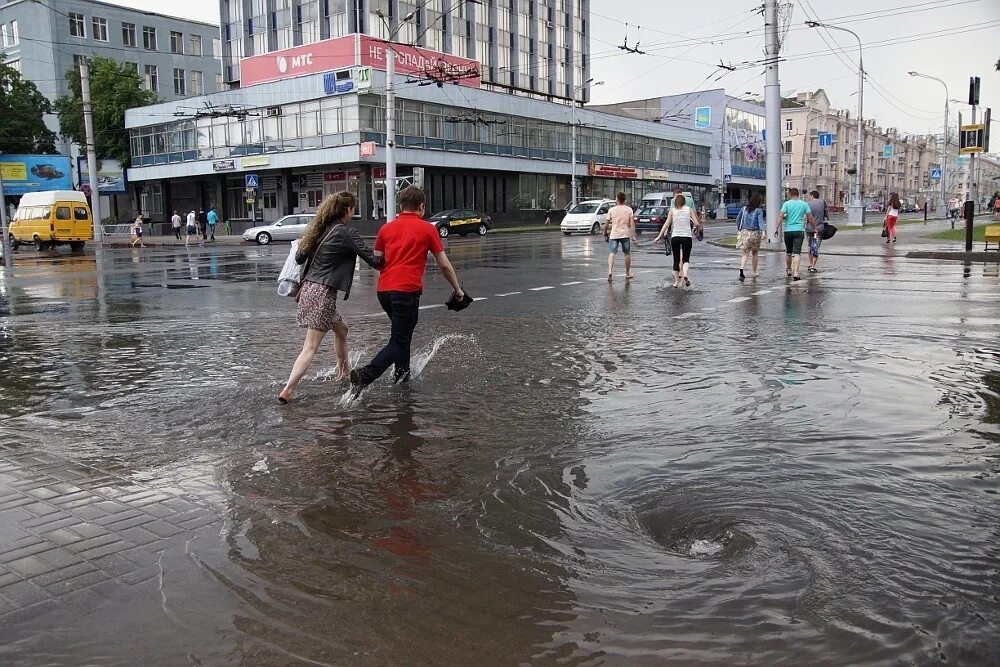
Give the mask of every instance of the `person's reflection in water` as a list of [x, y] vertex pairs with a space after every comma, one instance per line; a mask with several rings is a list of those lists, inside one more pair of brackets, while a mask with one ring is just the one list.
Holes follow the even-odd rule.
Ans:
[[434, 481], [430, 469], [413, 456], [427, 442], [418, 432], [419, 428], [414, 418], [413, 406], [405, 396], [398, 404], [397, 418], [389, 426], [390, 442], [383, 457], [373, 463], [373, 478], [386, 502], [388, 518], [393, 522], [388, 535], [373, 539], [372, 544], [419, 565], [426, 565], [430, 563], [432, 548], [426, 530], [419, 525], [417, 507], [440, 496], [441, 489]]

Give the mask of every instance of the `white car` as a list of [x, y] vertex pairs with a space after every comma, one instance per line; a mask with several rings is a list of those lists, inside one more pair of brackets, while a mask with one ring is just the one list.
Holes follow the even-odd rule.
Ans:
[[570, 235], [575, 232], [581, 233], [600, 234], [604, 227], [608, 212], [614, 204], [613, 200], [603, 199], [581, 201], [568, 211], [561, 223], [561, 231], [566, 235]]
[[272, 224], [250, 228], [243, 233], [243, 239], [247, 241], [254, 241], [259, 245], [267, 245], [274, 241], [291, 241], [301, 237], [314, 216], [301, 214], [283, 216]]

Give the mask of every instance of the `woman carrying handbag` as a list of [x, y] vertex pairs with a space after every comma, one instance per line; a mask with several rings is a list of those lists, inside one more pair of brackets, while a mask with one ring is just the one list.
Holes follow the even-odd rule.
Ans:
[[281, 404], [288, 403], [295, 388], [308, 369], [327, 332], [333, 330], [335, 338], [334, 343], [338, 364], [337, 380], [345, 379], [350, 374], [347, 343], [348, 326], [336, 309], [337, 292], [343, 292], [345, 301], [350, 296], [357, 257], [378, 270], [384, 265], [384, 258], [376, 256], [364, 241], [356, 228], [349, 226], [356, 206], [356, 198], [349, 192], [345, 191], [326, 197], [302, 238], [295, 261], [304, 266], [301, 275], [301, 284], [295, 297], [298, 304], [296, 319], [298, 326], [306, 329], [305, 341], [293, 367], [287, 382], [277, 398]]
[[753, 194], [748, 203], [741, 211], [738, 218], [738, 227], [737, 246], [741, 251], [741, 258], [739, 276], [740, 282], [744, 282], [746, 277], [744, 271], [747, 260], [752, 256], [752, 276], [756, 277], [758, 273], [760, 246], [765, 233], [763, 211], [761, 207], [762, 199], [759, 194]]
[[901, 206], [901, 202], [897, 193], [892, 193], [890, 197], [890, 203], [887, 209], [882, 237], [886, 239], [887, 244], [896, 242], [896, 234], [895, 229]]

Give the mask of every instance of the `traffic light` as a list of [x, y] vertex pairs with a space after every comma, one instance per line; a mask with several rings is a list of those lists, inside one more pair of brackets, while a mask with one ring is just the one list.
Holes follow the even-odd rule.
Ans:
[[969, 98], [968, 103], [971, 105], [978, 105], [980, 100], [980, 77], [970, 77]]
[[420, 167], [414, 167], [412, 174], [412, 185], [419, 188], [423, 189], [424, 185], [424, 168]]

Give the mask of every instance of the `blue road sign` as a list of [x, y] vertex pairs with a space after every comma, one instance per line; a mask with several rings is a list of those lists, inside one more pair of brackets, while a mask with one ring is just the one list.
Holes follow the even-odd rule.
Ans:
[[892, 144], [883, 146], [883, 156], [882, 154], [883, 159], [889, 159], [893, 158], [894, 152], [894, 148]]
[[730, 174], [725, 174], [723, 180], [725, 181], [724, 182], [728, 183], [732, 181], [732, 175]]
[[695, 127], [698, 129], [707, 129], [711, 127], [711, 107], [697, 107], [695, 110]]
[[250, 188], [259, 189], [259, 179], [257, 174], [246, 174], [245, 177], [246, 188]]
[[930, 178], [934, 180], [940, 180], [942, 176], [941, 169], [939, 168], [935, 168], [931, 170]]
[[833, 133], [819, 133], [818, 138], [818, 143], [820, 147], [828, 147], [832, 146], [833, 140]]

